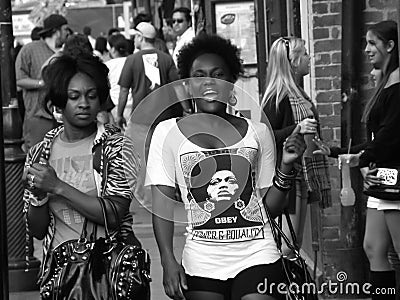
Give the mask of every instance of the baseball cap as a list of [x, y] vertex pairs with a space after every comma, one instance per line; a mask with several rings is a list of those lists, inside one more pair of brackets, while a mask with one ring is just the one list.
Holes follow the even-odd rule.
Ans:
[[156, 37], [157, 33], [155, 28], [154, 27], [154, 26], [147, 22], [141, 22], [136, 26], [135, 30], [131, 31], [134, 34], [140, 34], [144, 37], [146, 38], [153, 39]]
[[68, 23], [66, 19], [62, 16], [57, 14], [53, 14], [44, 19], [43, 24], [43, 29], [37, 33], [40, 35], [42, 35], [56, 28], [58, 28]]

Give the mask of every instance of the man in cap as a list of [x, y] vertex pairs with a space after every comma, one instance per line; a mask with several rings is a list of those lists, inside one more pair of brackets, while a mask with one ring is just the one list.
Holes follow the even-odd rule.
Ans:
[[116, 122], [118, 126], [122, 128], [126, 125], [126, 121], [123, 115], [130, 89], [131, 90], [133, 101], [130, 128], [134, 128], [129, 132], [142, 161], [142, 169], [137, 180], [135, 191], [135, 195], [138, 200], [147, 204], [149, 203], [150, 191], [143, 188], [145, 169], [145, 143], [149, 136], [150, 128], [159, 122], [168, 118], [182, 116], [182, 106], [178, 103], [174, 105], [172, 97], [165, 96], [161, 99], [149, 96], [148, 95], [159, 87], [172, 82], [178, 79], [178, 73], [175, 65], [170, 55], [155, 48], [156, 29], [149, 22], [141, 22], [136, 26], [134, 39], [135, 47], [140, 50], [127, 57], [119, 79], [120, 91], [118, 103]]
[[156, 36], [156, 31], [153, 25], [147, 22], [141, 22], [136, 26], [134, 40], [135, 46], [139, 51], [127, 57], [126, 61], [122, 70], [119, 81], [120, 89], [116, 122], [118, 126], [122, 128], [126, 125], [126, 121], [123, 116], [128, 94], [130, 89], [132, 90], [133, 104], [132, 112], [146, 96], [159, 87], [163, 85], [174, 81], [178, 79], [178, 73], [171, 56], [155, 48], [154, 43]]
[[43, 29], [38, 32], [42, 39], [24, 45], [18, 55], [15, 63], [17, 86], [23, 89], [23, 99], [25, 107], [24, 123], [23, 124], [24, 151], [28, 151], [30, 147], [42, 140], [45, 134], [56, 125], [52, 115], [47, 112], [44, 108], [45, 93], [44, 86], [44, 82], [41, 77], [41, 69], [44, 62], [55, 53], [60, 50], [68, 35], [67, 21], [62, 15], [53, 14], [44, 19]]

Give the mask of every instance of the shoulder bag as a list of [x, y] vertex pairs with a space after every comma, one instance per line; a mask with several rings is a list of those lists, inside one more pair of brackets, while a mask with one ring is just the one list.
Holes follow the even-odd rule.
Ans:
[[[40, 286], [40, 292], [42, 299], [97, 300], [102, 299], [106, 300], [133, 299], [150, 300], [150, 260], [147, 252], [137, 245], [129, 245], [122, 242], [119, 229], [116, 235], [111, 235], [110, 233], [104, 199], [99, 197], [105, 223], [105, 238], [96, 238], [96, 224], [88, 241], [87, 236], [87, 219], [85, 219], [80, 239], [71, 240], [64, 242], [51, 251], [49, 262], [44, 272], [44, 276]], [[109, 201], [115, 217], [117, 217], [115, 204]]]
[[[281, 225], [282, 216], [279, 217], [279, 224], [272, 218], [269, 209], [266, 207], [266, 212], [271, 228], [272, 234], [277, 245], [278, 250], [281, 256], [282, 266], [287, 281], [286, 284], [286, 295], [289, 300], [318, 300], [317, 291], [318, 287], [312, 278], [309, 272], [305, 261], [300, 254], [300, 248], [298, 245], [294, 230], [287, 210], [284, 212], [293, 242], [290, 241], [283, 231]], [[289, 258], [283, 255], [282, 250], [282, 238], [289, 249], [293, 250], [294, 258]]]

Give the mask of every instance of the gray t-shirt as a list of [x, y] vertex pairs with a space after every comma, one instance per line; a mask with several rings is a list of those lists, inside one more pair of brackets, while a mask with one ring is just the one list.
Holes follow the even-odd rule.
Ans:
[[[93, 164], [92, 147], [95, 136], [94, 134], [84, 139], [73, 143], [63, 142], [59, 136], [55, 139], [49, 160], [50, 165], [54, 168], [58, 177], [65, 182], [82, 192], [95, 197], [97, 193], [93, 170]], [[70, 205], [66, 199], [61, 196], [50, 195], [49, 204], [51, 210], [55, 218], [55, 233], [52, 248], [67, 240], [79, 238], [81, 234], [84, 217]], [[97, 236], [101, 236], [105, 233], [102, 226], [97, 229]], [[87, 232], [89, 236], [92, 231], [92, 224], [88, 222]]]

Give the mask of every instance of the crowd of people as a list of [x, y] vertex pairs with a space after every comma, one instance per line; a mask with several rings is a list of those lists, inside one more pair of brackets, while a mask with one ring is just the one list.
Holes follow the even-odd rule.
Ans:
[[[281, 37], [275, 40], [270, 49], [264, 95], [260, 101], [261, 120], [251, 120], [236, 114], [228, 113], [227, 107], [235, 107], [234, 84], [244, 71], [238, 47], [223, 37], [203, 32], [196, 34], [191, 25], [190, 9], [182, 7], [172, 12], [172, 28], [176, 35], [176, 47], [170, 51], [149, 18], [141, 14], [135, 21], [133, 43], [117, 30], [110, 29], [107, 37], [91, 37], [91, 27], [85, 27], [82, 33], [71, 33], [67, 19], [60, 15], [50, 15], [32, 35], [39, 38], [22, 47], [15, 60], [17, 85], [22, 91], [24, 108], [23, 149], [27, 154], [23, 177], [26, 182], [24, 194], [24, 211], [30, 235], [43, 242], [42, 275], [48, 263], [49, 253], [62, 242], [79, 237], [85, 219], [91, 225], [97, 224], [99, 236], [104, 235], [104, 220], [98, 196], [111, 203], [107, 207], [112, 230], [120, 229], [126, 243], [137, 243], [132, 222], [132, 203], [136, 201], [152, 209], [154, 234], [160, 252], [165, 293], [172, 299], [209, 300], [239, 299], [246, 300], [286, 299], [277, 289], [278, 284], [285, 281], [281, 258], [267, 218], [268, 213], [275, 217], [289, 211], [298, 241], [301, 246], [308, 203], [319, 202], [321, 209], [332, 206], [327, 158], [345, 154], [348, 150], [329, 146], [322, 139], [318, 110], [301, 85], [302, 78], [309, 73], [310, 61], [303, 39], [296, 37]], [[373, 136], [367, 143], [351, 147], [351, 165], [359, 168], [366, 188], [382, 184], [382, 179], [376, 175], [378, 167], [399, 167], [400, 140], [393, 134], [400, 125], [400, 103], [397, 98], [400, 91], [397, 26], [394, 21], [383, 21], [370, 27], [366, 33], [366, 54], [377, 73], [376, 92], [366, 106], [363, 119]], [[400, 252], [400, 231], [397, 226], [400, 215], [400, 201], [388, 201], [369, 196], [364, 247], [370, 263], [372, 286], [376, 288], [395, 287], [396, 277], [388, 257], [391, 246], [397, 259]], [[187, 236], [181, 261], [177, 260], [173, 252], [174, 206], [177, 200], [183, 203], [187, 213]], [[277, 286], [261, 295], [257, 288], [266, 279]], [[394, 299], [394, 295], [373, 295], [371, 299]], [[293, 257], [292, 249], [284, 249], [284, 256]], [[290, 231], [284, 223], [284, 231]]]

